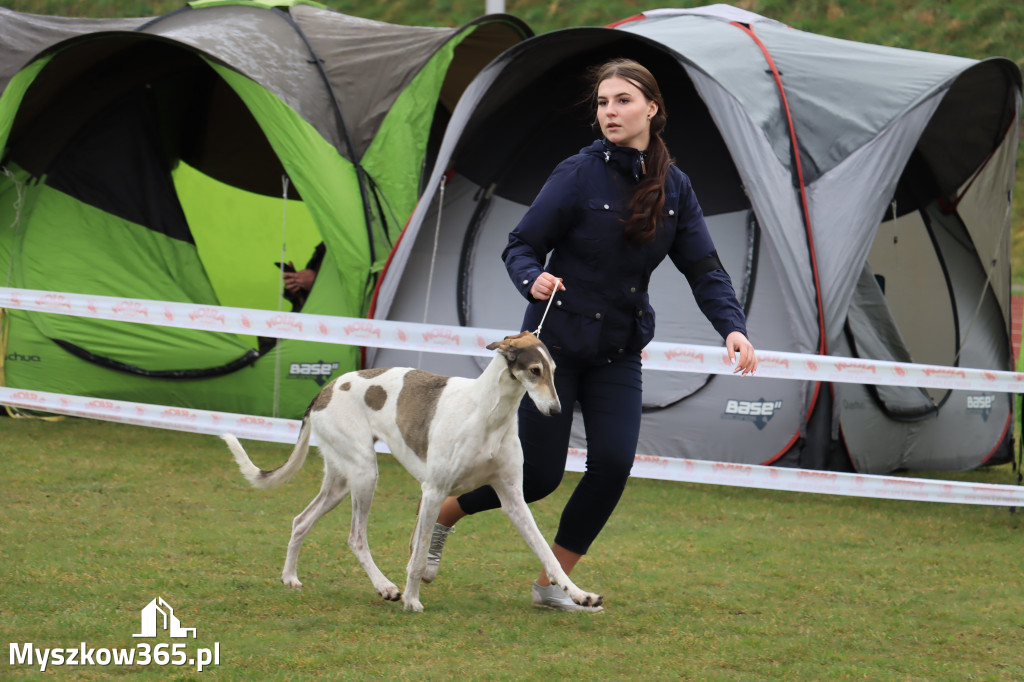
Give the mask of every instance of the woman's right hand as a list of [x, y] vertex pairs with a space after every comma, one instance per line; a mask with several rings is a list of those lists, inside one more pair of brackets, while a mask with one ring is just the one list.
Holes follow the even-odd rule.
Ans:
[[537, 300], [548, 300], [556, 290], [565, 290], [562, 280], [544, 271], [535, 281], [530, 289], [530, 295]]

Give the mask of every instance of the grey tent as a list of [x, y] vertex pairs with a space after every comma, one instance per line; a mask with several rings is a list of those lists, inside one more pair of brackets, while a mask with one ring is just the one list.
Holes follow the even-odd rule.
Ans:
[[[453, 114], [432, 179], [378, 287], [372, 314], [379, 319], [420, 320], [426, 305], [429, 322], [518, 330], [524, 303], [509, 282], [498, 257], [511, 230], [556, 163], [596, 137], [581, 76], [589, 66], [615, 56], [632, 57], [649, 66], [663, 88], [669, 113], [668, 146], [693, 182], [726, 268], [748, 313], [751, 338], [759, 349], [1011, 370], [1009, 222], [1021, 99], [1021, 71], [1006, 58], [981, 61], [851, 42], [803, 32], [739, 9], [718, 5], [694, 10], [654, 10], [610, 28], [576, 28], [538, 36], [509, 49], [477, 76]], [[941, 391], [645, 371], [645, 415], [638, 452], [650, 455], [875, 473], [904, 469], [966, 469], [1011, 458], [1012, 395], [959, 390]], [[722, 344], [696, 307], [681, 275], [668, 264], [655, 271], [650, 293], [658, 318], [657, 341]], [[372, 366], [420, 363], [425, 369], [474, 377], [480, 364], [469, 358], [382, 351], [367, 355]], [[579, 424], [572, 445], [586, 447]]]

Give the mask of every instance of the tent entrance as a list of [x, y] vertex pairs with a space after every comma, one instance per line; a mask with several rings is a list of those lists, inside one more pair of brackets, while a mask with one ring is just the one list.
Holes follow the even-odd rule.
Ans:
[[[1013, 368], [1007, 322], [1000, 301], [1001, 281], [998, 253], [1009, 254], [1008, 243], [1000, 247], [1001, 238], [984, 227], [999, 222], [1002, 199], [1001, 181], [1011, 176], [1015, 136], [1009, 134], [979, 171], [951, 191], [941, 189], [940, 176], [922, 154], [916, 152], [903, 171], [893, 204], [881, 222], [849, 308], [844, 346], [835, 352], [876, 359], [939, 365], [954, 373], [957, 367]], [[1012, 395], [973, 390], [924, 389], [844, 385], [838, 388], [841, 438], [857, 471], [874, 472], [924, 468], [963, 468], [979, 461], [1004, 461], [1010, 457], [1011, 429], [997, 427], [1009, 424], [1012, 413]]]
[[[459, 131], [458, 145], [449, 153], [453, 172], [445, 187], [438, 229], [439, 191], [423, 197], [418, 231], [405, 235], [399, 249], [404, 259], [385, 274], [385, 284], [401, 279], [375, 314], [394, 320], [422, 321], [426, 309], [430, 323], [513, 330], [520, 326], [526, 305], [509, 281], [500, 256], [513, 229], [556, 164], [586, 146], [601, 133], [592, 127], [584, 72], [614, 56], [634, 57], [649, 66], [661, 85], [669, 114], [666, 141], [680, 168], [692, 179], [721, 258], [750, 317], [759, 347], [789, 349], [793, 342], [791, 328], [773, 322], [787, 317], [777, 260], [771, 257], [730, 152], [686, 69], [675, 58], [625, 34], [580, 31], [579, 41], [563, 42], [552, 36], [546, 49], [510, 55], [506, 68], [494, 71], [480, 86], [488, 92], [463, 119], [457, 109], [445, 137]], [[719, 380], [706, 374], [649, 371], [644, 376], [645, 425], [637, 451], [649, 454], [735, 461], [749, 451], [777, 457], [797, 445], [808, 399], [804, 383], [754, 378], [740, 382]], [[667, 259], [653, 274], [649, 289], [658, 317], [657, 340], [720, 346], [723, 342], [698, 309], [682, 276]], [[441, 374], [475, 377], [482, 371], [479, 360], [469, 357], [378, 349], [367, 353], [369, 366], [418, 366]], [[574, 421], [572, 447], [586, 447], [581, 418]], [[745, 434], [739, 439], [721, 437], [724, 430]], [[430, 273], [431, 301], [424, 300]]]
[[[185, 50], [156, 42], [140, 43], [128, 37], [122, 49], [111, 54], [90, 45], [56, 56], [29, 90], [13, 126], [10, 160], [41, 178], [34, 209], [29, 212], [13, 259], [18, 287], [273, 309], [279, 304], [280, 278], [273, 261], [281, 260], [283, 240], [293, 237], [309, 254], [319, 237], [301, 201], [292, 201], [287, 234], [282, 229], [281, 198], [269, 199], [262, 194], [282, 194], [283, 167], [254, 119], [237, 96], [202, 60]], [[32, 315], [40, 333], [77, 357], [108, 368], [149, 377], [192, 378], [219, 376], [249, 365], [259, 357], [253, 339], [176, 329], [126, 331], [112, 322]], [[246, 220], [240, 220], [239, 204], [252, 205]], [[82, 80], [66, 81], [71, 63]], [[240, 281], [237, 272], [252, 273], [251, 282]]]

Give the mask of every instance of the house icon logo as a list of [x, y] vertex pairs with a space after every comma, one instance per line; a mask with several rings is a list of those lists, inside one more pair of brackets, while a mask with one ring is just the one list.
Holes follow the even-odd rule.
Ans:
[[156, 637], [158, 629], [166, 630], [171, 638], [187, 638], [190, 632], [192, 638], [196, 638], [196, 628], [183, 628], [178, 618], [174, 615], [173, 608], [161, 597], [157, 597], [141, 610], [141, 633], [132, 635], [135, 637]]

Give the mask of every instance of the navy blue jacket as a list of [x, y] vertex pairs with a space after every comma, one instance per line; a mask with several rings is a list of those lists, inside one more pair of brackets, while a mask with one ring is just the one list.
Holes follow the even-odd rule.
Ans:
[[722, 268], [688, 177], [672, 164], [667, 175], [663, 221], [654, 238], [644, 244], [628, 245], [624, 236], [624, 221], [634, 188], [640, 178], [640, 152], [598, 140], [557, 166], [520, 222], [511, 233], [502, 257], [513, 283], [529, 302], [522, 328], [535, 331], [549, 302], [534, 299], [528, 291], [543, 270], [562, 278], [567, 290], [558, 292], [543, 325], [541, 339], [555, 351], [585, 361], [600, 361], [622, 353], [642, 350], [655, 335], [655, 315], [648, 298], [648, 285], [654, 268], [668, 255], [688, 280], [699, 307], [723, 338], [735, 330], [746, 334], [745, 317], [727, 273]]

